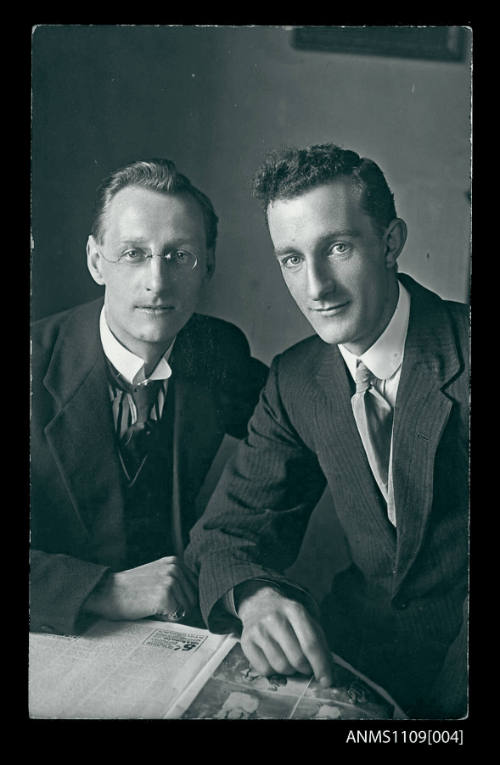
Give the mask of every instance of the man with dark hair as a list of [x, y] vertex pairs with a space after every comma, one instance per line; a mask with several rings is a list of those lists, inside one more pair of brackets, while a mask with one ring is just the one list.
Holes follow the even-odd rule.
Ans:
[[112, 173], [99, 188], [93, 228], [87, 244], [87, 265], [95, 282], [105, 287], [104, 298], [35, 322], [32, 332], [31, 536], [31, 630], [71, 634], [80, 631], [94, 615], [112, 619], [137, 619], [153, 615], [173, 621], [190, 617], [197, 600], [196, 582], [182, 560], [189, 530], [197, 518], [196, 497], [225, 434], [242, 438], [266, 375], [266, 367], [250, 356], [248, 343], [241, 331], [228, 322], [194, 313], [203, 290], [214, 270], [217, 218], [210, 200], [165, 158], [133, 163]]
[[[289, 290], [316, 333], [275, 358], [266, 386], [249, 425], [249, 434], [228, 465], [202, 519], [194, 527], [185, 560], [198, 571], [202, 613], [212, 631], [241, 628], [242, 648], [255, 669], [263, 674], [313, 673], [324, 686], [331, 683], [330, 649], [335, 651], [388, 690], [411, 717], [459, 717], [466, 713], [466, 633], [468, 497], [468, 311], [464, 305], [444, 300], [397, 271], [397, 259], [406, 241], [406, 224], [396, 216], [393, 197], [381, 170], [371, 161], [331, 144], [273, 153], [256, 176], [255, 191], [263, 203], [274, 252]], [[311, 513], [327, 484], [353, 561], [336, 576], [320, 612], [310, 596], [282, 573], [296, 558]]]

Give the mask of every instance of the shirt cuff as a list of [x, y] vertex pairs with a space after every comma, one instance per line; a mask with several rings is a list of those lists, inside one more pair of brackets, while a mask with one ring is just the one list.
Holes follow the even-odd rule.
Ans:
[[[316, 616], [320, 613], [317, 605], [312, 597], [308, 592], [298, 585], [289, 585], [285, 586], [273, 580], [262, 578], [257, 578], [246, 581], [261, 582], [263, 586], [270, 586], [285, 596], [298, 600], [311, 610]], [[233, 587], [225, 593], [220, 602], [224, 610], [233, 617], [239, 619], [238, 611], [236, 606], [235, 593], [235, 588]], [[245, 585], [245, 582], [240, 583]]]
[[222, 605], [225, 611], [236, 618], [238, 618], [238, 614], [236, 610], [234, 595], [234, 588], [232, 588], [226, 592], [222, 598]]

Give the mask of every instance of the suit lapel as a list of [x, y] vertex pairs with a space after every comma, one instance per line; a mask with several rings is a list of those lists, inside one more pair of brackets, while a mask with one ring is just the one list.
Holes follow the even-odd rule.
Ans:
[[106, 383], [105, 363], [98, 332], [98, 319], [101, 302], [97, 301], [71, 317], [59, 337], [44, 382], [46, 387], [59, 404], [59, 410], [45, 429], [50, 449], [62, 475], [76, 513], [86, 534], [90, 535], [99, 508], [105, 506], [117, 512], [121, 509], [123, 501], [118, 460], [114, 444], [114, 430]]
[[324, 399], [315, 417], [319, 430], [319, 450], [327, 458], [328, 464], [321, 465], [326, 474], [333, 477], [333, 494], [347, 500], [345, 509], [342, 498], [336, 505], [340, 517], [351, 508], [355, 508], [362, 518], [374, 528], [374, 534], [378, 535], [388, 554], [393, 555], [395, 546], [393, 529], [387, 518], [385, 508], [369, 466], [352, 411], [351, 400], [352, 393], [349, 381], [349, 374], [338, 348], [324, 345], [319, 361], [316, 377], [326, 398], [326, 409]]
[[[348, 372], [337, 347], [323, 346], [318, 358], [316, 376], [326, 398], [315, 416], [318, 426], [318, 452], [327, 455], [328, 463], [322, 465], [324, 472], [333, 476], [335, 496], [351, 498], [350, 505], [370, 523], [385, 549], [395, 554], [394, 595], [416, 559], [421, 547], [432, 506], [435, 455], [453, 405], [446, 392], [447, 385], [459, 371], [461, 366], [452, 330], [442, 300], [407, 277], [399, 276], [411, 294], [410, 319], [394, 417], [393, 479], [397, 517], [397, 535], [389, 522], [369, 467], [352, 412]], [[344, 510], [340, 505], [338, 511], [341, 516]]]
[[410, 319], [394, 417], [393, 479], [397, 520], [397, 550], [394, 595], [416, 558], [423, 541], [433, 502], [434, 463], [437, 449], [452, 408], [452, 402], [445, 392], [446, 385], [460, 369], [460, 362], [448, 318], [441, 300], [406, 277], [404, 281], [411, 295]]

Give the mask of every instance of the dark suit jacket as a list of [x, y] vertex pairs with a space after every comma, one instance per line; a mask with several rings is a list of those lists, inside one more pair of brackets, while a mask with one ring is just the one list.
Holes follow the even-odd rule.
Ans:
[[[393, 475], [398, 533], [389, 522], [358, 433], [351, 408], [352, 382], [338, 348], [326, 344], [317, 336], [302, 341], [274, 360], [266, 387], [249, 426], [249, 435], [227, 467], [201, 521], [193, 529], [186, 559], [200, 570], [200, 603], [205, 618], [213, 630], [223, 629], [219, 600], [228, 589], [256, 576], [286, 583], [280, 574], [296, 557], [311, 512], [328, 482], [335, 509], [346, 535], [353, 565], [337, 577], [323, 607], [324, 624], [334, 649], [385, 686], [412, 715], [462, 714], [465, 691], [465, 628], [463, 618], [467, 584], [468, 503], [468, 377], [466, 360], [468, 347], [468, 311], [464, 305], [444, 301], [406, 276], [399, 276], [411, 294], [410, 320], [394, 416], [394, 452]], [[453, 655], [457, 687], [438, 688], [448, 655]]]
[[[103, 300], [98, 300], [34, 323], [32, 334], [31, 522], [31, 629], [67, 633], [78, 630], [77, 622], [81, 605], [109, 567], [119, 569], [125, 553], [123, 526], [123, 491], [107, 382], [105, 359], [100, 341], [98, 323]], [[246, 339], [239, 329], [225, 321], [195, 314], [178, 334], [170, 360], [173, 371], [166, 398], [174, 396], [171, 518], [176, 544], [169, 554], [182, 554], [189, 531], [196, 519], [195, 498], [225, 433], [240, 438], [246, 434], [246, 427], [267, 373], [266, 367], [251, 357]]]

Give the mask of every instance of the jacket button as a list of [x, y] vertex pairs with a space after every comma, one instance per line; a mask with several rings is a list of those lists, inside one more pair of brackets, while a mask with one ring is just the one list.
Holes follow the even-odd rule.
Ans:
[[407, 608], [408, 604], [408, 602], [404, 601], [395, 601], [394, 603], [394, 607], [398, 610], [403, 610]]

